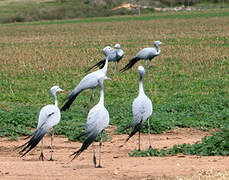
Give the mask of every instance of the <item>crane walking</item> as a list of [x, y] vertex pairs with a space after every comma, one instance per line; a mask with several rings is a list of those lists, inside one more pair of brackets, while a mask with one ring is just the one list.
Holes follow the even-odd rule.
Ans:
[[149, 148], [151, 148], [150, 131], [150, 121], [149, 119], [152, 113], [153, 109], [152, 103], [150, 99], [145, 95], [143, 85], [143, 77], [145, 73], [145, 69], [141, 66], [139, 66], [138, 69], [139, 74], [140, 78], [139, 85], [139, 93], [137, 97], [137, 98], [134, 99], [132, 106], [133, 120], [131, 124], [122, 130], [124, 131], [129, 128], [133, 126], [133, 130], [130, 134], [126, 140], [124, 144], [136, 133], [139, 132], [139, 144], [138, 149], [140, 152], [140, 131], [143, 124], [147, 119], [148, 121], [148, 132]]
[[107, 74], [108, 64], [108, 60], [110, 55], [112, 51], [112, 49], [110, 46], [106, 46], [103, 50], [104, 54], [106, 55], [106, 59], [104, 67], [101, 69], [91, 73], [85, 76], [79, 83], [75, 88], [69, 95], [66, 99], [67, 99], [67, 101], [63, 106], [61, 109], [61, 111], [66, 111], [71, 106], [73, 102], [80, 93], [84, 90], [88, 89], [92, 89], [92, 91], [91, 100], [94, 101], [94, 93], [95, 89], [98, 85], [98, 78], [102, 76]]
[[[120, 44], [115, 44], [115, 49], [112, 50], [111, 54], [112, 54], [109, 59], [109, 62], [114, 62], [113, 69], [114, 72], [115, 70], [118, 71], [118, 65], [119, 61], [123, 58], [124, 54], [124, 51], [121, 49]], [[87, 72], [96, 67], [99, 67], [100, 69], [104, 67], [105, 63], [105, 57], [93, 66], [87, 70]]]
[[109, 114], [107, 110], [104, 106], [104, 86], [103, 84], [104, 80], [109, 79], [106, 75], [101, 75], [98, 81], [99, 84], [101, 89], [100, 90], [100, 99], [98, 104], [96, 105], [89, 111], [87, 119], [87, 123], [85, 125], [87, 128], [88, 129], [79, 136], [80, 137], [86, 135], [88, 135], [87, 139], [84, 141], [80, 149], [73, 153], [74, 156], [72, 160], [76, 158], [85, 150], [90, 146], [96, 138], [99, 133], [101, 138], [101, 140], [100, 138], [99, 149], [99, 164], [100, 165], [96, 166], [96, 158], [94, 149], [94, 145], [93, 148], [93, 158], [94, 166], [99, 168], [103, 167], [101, 165], [101, 148], [103, 139], [102, 138], [104, 129], [109, 125]]
[[123, 72], [129, 69], [137, 62], [142, 59], [146, 60], [145, 61], [145, 68], [147, 68], [147, 60], [149, 60], [149, 67], [148, 67], [150, 70], [151, 66], [151, 60], [157, 56], [160, 55], [161, 51], [159, 45], [163, 43], [159, 41], [154, 41], [154, 44], [156, 48], [153, 47], [145, 48], [139, 51], [134, 58], [130, 60], [128, 64], [123, 68], [119, 71]]
[[44, 160], [43, 147], [43, 138], [45, 134], [50, 130], [48, 129], [54, 128], [52, 129], [51, 144], [51, 153], [50, 160], [54, 160], [52, 158], [52, 151], [53, 153], [52, 146], [54, 138], [54, 133], [55, 127], [59, 122], [61, 118], [61, 116], [60, 111], [58, 107], [58, 103], [57, 99], [56, 92], [62, 92], [63, 90], [57, 86], [53, 86], [50, 90], [51, 94], [53, 95], [55, 104], [50, 104], [43, 107], [40, 112], [38, 122], [37, 129], [33, 131], [30, 135], [25, 138], [26, 139], [30, 138], [31, 136], [31, 139], [24, 144], [18, 147], [19, 148], [24, 148], [19, 152], [23, 155], [20, 156], [22, 157], [25, 155], [37, 145], [40, 141], [41, 139], [42, 143], [41, 148], [41, 153], [39, 159], [43, 161]]

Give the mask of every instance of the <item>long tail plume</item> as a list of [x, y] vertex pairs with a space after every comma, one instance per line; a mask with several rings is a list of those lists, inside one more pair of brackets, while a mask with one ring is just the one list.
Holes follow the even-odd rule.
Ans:
[[[134, 125], [134, 129], [133, 130], [125, 141], [124, 144], [123, 144], [118, 147], [123, 147], [131, 137], [139, 131], [141, 130], [142, 124], [141, 123], [143, 122], [141, 122], [135, 126]], [[133, 127], [130, 125], [126, 127], [121, 131], [126, 131], [124, 130], [131, 128], [129, 127]]]
[[104, 66], [105, 64], [105, 59], [103, 59], [101, 60], [93, 66], [86, 71], [87, 72], [96, 67], [99, 67], [101, 70]]
[[141, 130], [142, 124], [140, 123], [136, 125], [133, 130], [128, 137], [125, 142], [126, 142], [135, 134], [139, 131]]
[[25, 155], [35, 147], [36, 147], [36, 146], [44, 136], [47, 133], [48, 129], [46, 128], [38, 128], [40, 129], [36, 130], [32, 136], [32, 137], [29, 141], [22, 145], [17, 148], [24, 148], [18, 153], [22, 154], [21, 157], [25, 156]]
[[74, 155], [73, 159], [71, 160], [73, 160], [78, 157], [81, 153], [89, 147], [91, 143], [95, 140], [98, 133], [91, 133], [93, 134], [89, 134], [89, 135], [85, 141], [83, 143], [80, 149], [72, 154], [70, 155], [73, 156]]
[[78, 95], [80, 93], [78, 93], [68, 99], [68, 101], [64, 104], [60, 110], [63, 111], [65, 111], [70, 108], [70, 107]]
[[140, 60], [140, 58], [136, 57], [134, 57], [134, 58], [130, 60], [128, 64], [123, 68], [119, 71], [122, 72], [123, 72], [131, 68], [136, 62]]
[[128, 126], [121, 130], [121, 132], [122, 132], [130, 128], [131, 127], [133, 126], [129, 125]]

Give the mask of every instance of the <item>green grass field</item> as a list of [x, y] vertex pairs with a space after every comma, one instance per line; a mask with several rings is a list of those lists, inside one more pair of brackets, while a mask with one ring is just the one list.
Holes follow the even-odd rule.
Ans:
[[[37, 124], [38, 115], [41, 107], [54, 101], [49, 91], [53, 85], [59, 85], [66, 92], [58, 94], [59, 106], [63, 105], [64, 99], [86, 74], [85, 70], [103, 57], [102, 50], [107, 44], [113, 46], [119, 42], [125, 52], [125, 56], [120, 63], [121, 68], [141, 49], [153, 45], [153, 40], [159, 40], [165, 43], [161, 47], [162, 52], [160, 56], [154, 59], [152, 70], [148, 71], [144, 79], [144, 91], [153, 102], [154, 110], [151, 120], [152, 133], [161, 133], [175, 127], [192, 127], [203, 130], [215, 128], [221, 129], [229, 124], [229, 20], [229, 9], [223, 9], [192, 12], [166, 13], [158, 13], [154, 15], [116, 17], [59, 21], [45, 21], [41, 22], [0, 25], [0, 137], [7, 136], [11, 139], [15, 139], [19, 136], [28, 134]], [[131, 105], [138, 92], [138, 78], [137, 65], [144, 65], [144, 61], [141, 61], [130, 70], [124, 73], [113, 73], [111, 64], [108, 74], [112, 81], [105, 81], [105, 104], [110, 114], [110, 124], [118, 127], [117, 132], [132, 121]], [[71, 140], [77, 140], [76, 137], [84, 130], [78, 126], [85, 123], [88, 111], [94, 105], [90, 103], [90, 89], [81, 93], [75, 101], [69, 111], [62, 113], [62, 119], [56, 130], [56, 134], [63, 134]], [[95, 94], [95, 105], [99, 97], [98, 87]], [[146, 124], [143, 128], [143, 132], [147, 131]]]

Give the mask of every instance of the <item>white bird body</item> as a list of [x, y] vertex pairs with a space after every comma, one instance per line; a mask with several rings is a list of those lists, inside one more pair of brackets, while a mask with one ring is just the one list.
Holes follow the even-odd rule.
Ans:
[[104, 67], [101, 69], [91, 73], [85, 76], [74, 89], [69, 95], [66, 99], [68, 99], [68, 100], [61, 109], [61, 111], [64, 111], [68, 109], [71, 105], [75, 99], [78, 95], [80, 93], [84, 90], [88, 89], [92, 89], [92, 94], [91, 99], [94, 100], [94, 91], [95, 89], [98, 85], [98, 79], [102, 76], [106, 75], [107, 74], [108, 64], [108, 60], [112, 54], [112, 48], [109, 46], [108, 46], [104, 48], [103, 51], [106, 56], [106, 59]]
[[86, 89], [92, 89], [97, 87], [98, 85], [98, 77], [101, 76], [106, 75], [107, 71], [107, 69], [103, 68], [105, 69], [101, 69], [91, 73], [85, 76], [74, 89], [70, 95], [67, 97], [69, 98], [73, 97], [76, 93], [77, 94], [82, 91]]
[[121, 49], [120, 44], [115, 44], [115, 47], [114, 52], [115, 56], [112, 60], [112, 61], [117, 62], [118, 62], [123, 58], [124, 54], [125, 54], [123, 50]]
[[[90, 146], [96, 138], [99, 133], [101, 135], [100, 146], [100, 150], [101, 152], [102, 139], [102, 135], [103, 131], [109, 124], [109, 114], [107, 110], [104, 106], [104, 90], [103, 81], [106, 79], [110, 79], [106, 76], [103, 76], [99, 78], [98, 82], [101, 88], [100, 91], [100, 98], [99, 103], [94, 106], [89, 112], [88, 114], [86, 126], [87, 128], [79, 137], [86, 135], [88, 135], [87, 139], [84, 141], [80, 149], [72, 154], [73, 155], [75, 155], [73, 159], [74, 159], [79, 156], [82, 152]], [[95, 167], [96, 167], [96, 162], [95, 151], [94, 154], [93, 158]], [[97, 167], [101, 167], [100, 162], [100, 155], [99, 157], [99, 166]]]
[[109, 114], [107, 110], [104, 106], [103, 104], [97, 104], [90, 110], [87, 119], [87, 127], [88, 127], [87, 131], [91, 131], [93, 129], [97, 131], [99, 133], [101, 133], [103, 129], [107, 128], [109, 124]]
[[[123, 50], [121, 49], [117, 49], [117, 53], [119, 57], [120, 58], [122, 58], [124, 55], [125, 54]], [[119, 59], [119, 60], [120, 60], [121, 59]]]
[[131, 124], [122, 130], [125, 130], [131, 127], [134, 127], [133, 131], [132, 131], [128, 137], [125, 142], [126, 142], [137, 132], [139, 132], [139, 151], [140, 149], [140, 131], [143, 124], [147, 119], [148, 121], [148, 127], [149, 143], [151, 148], [150, 135], [150, 126], [149, 119], [152, 114], [153, 108], [153, 106], [151, 100], [145, 95], [143, 85], [143, 77], [145, 73], [145, 69], [141, 66], [139, 66], [138, 69], [140, 77], [139, 86], [139, 93], [137, 97], [137, 98], [134, 99], [132, 106], [133, 120]]
[[149, 70], [151, 66], [151, 61], [154, 57], [155, 57], [159, 55], [160, 55], [161, 51], [159, 47], [160, 43], [161, 44], [163, 43], [159, 41], [154, 41], [155, 48], [153, 47], [151, 47], [145, 48], [139, 51], [134, 58], [132, 58], [126, 66], [119, 71], [123, 72], [129, 69], [137, 62], [142, 59], [144, 59], [147, 66], [147, 61], [150, 61], [149, 64]]
[[[43, 107], [42, 108], [40, 111], [38, 120], [38, 124], [36, 130], [35, 130], [25, 139], [31, 138], [29, 141], [22, 145], [17, 148], [25, 147], [19, 152], [24, 154], [21, 155], [23, 156], [25, 155], [32, 149], [42, 140], [41, 154], [40, 157], [43, 161], [44, 156], [43, 155], [43, 139], [42, 139], [44, 136], [49, 130], [49, 129], [53, 128], [52, 132], [51, 143], [51, 148], [52, 150], [52, 143], [54, 136], [54, 129], [56, 125], [60, 122], [61, 116], [60, 109], [59, 111], [58, 104], [56, 94], [56, 92], [59, 92], [64, 91], [57, 86], [53, 86], [50, 91], [54, 98], [55, 104], [50, 104]], [[50, 160], [52, 160], [52, 151], [51, 151], [51, 155]]]
[[42, 126], [47, 126], [49, 128], [56, 126], [60, 121], [61, 117], [61, 114], [59, 108], [57, 106], [50, 104], [51, 105], [47, 105], [42, 108], [39, 115], [37, 129], [41, 127]]
[[135, 57], [137, 57], [141, 59], [146, 59], [144, 60], [152, 59], [160, 54], [160, 49], [158, 52], [156, 48], [152, 47], [147, 47], [149, 48], [145, 48], [141, 50], [137, 53]]
[[139, 93], [138, 97], [134, 99], [132, 106], [132, 111], [134, 120], [133, 121], [131, 125], [132, 127], [135, 126], [141, 122], [143, 124], [152, 114], [153, 108], [151, 100], [144, 94], [144, 90], [142, 94]]

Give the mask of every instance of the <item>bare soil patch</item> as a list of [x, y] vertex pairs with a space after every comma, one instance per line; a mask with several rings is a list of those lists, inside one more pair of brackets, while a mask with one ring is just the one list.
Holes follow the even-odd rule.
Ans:
[[[22, 137], [17, 141], [10, 141], [6, 138], [2, 138], [0, 141], [0, 179], [143, 179], [201, 179], [225, 179], [229, 179], [229, 157], [225, 157], [217, 156], [211, 157], [189, 156], [181, 155], [169, 157], [129, 157], [127, 153], [138, 147], [138, 136], [134, 136], [125, 146], [121, 148], [119, 147], [124, 141], [127, 135], [115, 135], [112, 128], [110, 128], [109, 135], [113, 138], [103, 143], [102, 152], [102, 164], [103, 168], [94, 168], [92, 160], [92, 147], [90, 147], [81, 154], [78, 158], [71, 162], [71, 157], [69, 156], [81, 146], [81, 142], [73, 142], [64, 137], [56, 136], [54, 140], [54, 156], [55, 161], [39, 161], [40, 148], [38, 147], [24, 157], [21, 158], [15, 148], [25, 142]], [[208, 132], [204, 132], [192, 129], [183, 128], [170, 131], [163, 134], [151, 135], [152, 144], [154, 148], [162, 148], [165, 146], [171, 146], [175, 144], [188, 143], [193, 143], [205, 136], [211, 134]], [[45, 157], [48, 159], [50, 155], [50, 137], [46, 136], [44, 139], [45, 150], [44, 148]], [[144, 149], [148, 148], [148, 140], [146, 134], [141, 134], [141, 148]], [[98, 148], [97, 143], [95, 143], [97, 152]]]

